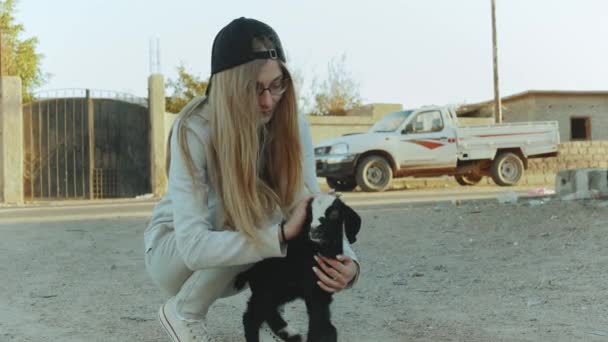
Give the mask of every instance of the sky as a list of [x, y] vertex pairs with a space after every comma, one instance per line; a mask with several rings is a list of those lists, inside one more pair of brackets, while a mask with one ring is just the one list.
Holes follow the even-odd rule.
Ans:
[[[160, 46], [160, 68], [166, 79], [175, 79], [177, 66], [181, 63], [192, 73], [204, 78], [209, 77], [212, 40], [218, 31], [233, 19], [243, 16], [258, 19], [272, 26], [279, 35], [288, 56], [288, 65], [303, 78], [303, 94], [310, 94], [312, 81], [323, 82], [329, 62], [345, 56], [344, 66], [358, 84], [363, 103], [385, 102], [402, 104], [406, 108], [430, 105], [473, 103], [492, 99], [494, 95], [492, 52], [491, 0], [376, 0], [372, 1], [312, 0], [217, 1], [187, 0], [19, 0], [15, 19], [25, 26], [24, 38], [35, 36], [39, 39], [38, 51], [44, 55], [42, 66], [44, 72], [50, 74], [50, 79], [40, 90], [71, 88], [107, 89], [147, 97], [147, 79], [150, 74], [150, 40], [158, 39]], [[496, 0], [498, 59], [501, 95], [505, 96], [529, 90], [608, 90], [608, 0]]]

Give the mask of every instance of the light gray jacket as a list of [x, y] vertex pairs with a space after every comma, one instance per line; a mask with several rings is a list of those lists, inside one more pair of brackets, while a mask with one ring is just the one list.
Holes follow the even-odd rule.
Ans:
[[[282, 219], [281, 212], [277, 209], [267, 225], [258, 229], [260, 244], [254, 244], [238, 231], [227, 230], [223, 225], [224, 217], [224, 210], [216, 192], [211, 184], [207, 173], [206, 144], [209, 138], [209, 129], [207, 107], [201, 104], [203, 98], [195, 98], [182, 111], [195, 111], [184, 124], [187, 130], [186, 139], [195, 167], [195, 176], [200, 180], [199, 185], [194, 186], [178, 145], [177, 138], [177, 127], [183, 115], [180, 114], [173, 125], [170, 144], [171, 158], [167, 192], [155, 207], [150, 221], [144, 233], [144, 244], [147, 252], [165, 234], [175, 231], [176, 237], [177, 249], [187, 267], [192, 270], [255, 263], [265, 258], [286, 256], [286, 247], [280, 244], [278, 237], [279, 224]], [[299, 123], [303, 153], [304, 179], [305, 187], [314, 192], [320, 192], [316, 177], [313, 149], [309, 126], [304, 118], [300, 118]], [[357, 258], [346, 240], [344, 246], [344, 253], [354, 259]]]

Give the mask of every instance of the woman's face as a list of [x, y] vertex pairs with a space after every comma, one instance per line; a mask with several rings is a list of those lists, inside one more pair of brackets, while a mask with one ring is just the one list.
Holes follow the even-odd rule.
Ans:
[[268, 60], [258, 75], [257, 79], [256, 90], [258, 97], [258, 102], [261, 115], [260, 123], [265, 124], [269, 122], [272, 117], [275, 108], [285, 90], [286, 86], [283, 76], [282, 70], [279, 64], [276, 60]]

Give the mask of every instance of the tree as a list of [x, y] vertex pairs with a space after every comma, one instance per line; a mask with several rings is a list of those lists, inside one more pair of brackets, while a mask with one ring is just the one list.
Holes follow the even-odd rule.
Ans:
[[310, 113], [312, 110], [312, 100], [313, 96], [311, 95], [310, 88], [305, 85], [306, 81], [303, 75], [303, 70], [291, 64], [289, 67], [289, 71], [295, 90], [297, 100], [298, 108], [298, 113]]
[[178, 78], [174, 80], [169, 79], [165, 88], [172, 90], [172, 95], [166, 98], [166, 111], [173, 113], [179, 113], [184, 106], [194, 97], [204, 94], [208, 85], [208, 80], [202, 80], [199, 76], [189, 73], [183, 64], [177, 67], [178, 74]]
[[[346, 56], [342, 55], [339, 59], [332, 59], [328, 64], [327, 73], [327, 77], [318, 88], [314, 97], [314, 107], [313, 112], [318, 115], [345, 115], [347, 111], [361, 105], [361, 98], [359, 92], [359, 86], [345, 66]], [[314, 82], [313, 83], [313, 89], [316, 89]]]
[[17, 0], [7, 0], [5, 1], [0, 1], [0, 31], [2, 43], [0, 51], [0, 70], [2, 75], [13, 76], [19, 76], [22, 81], [22, 96], [24, 102], [29, 102], [32, 98], [33, 91], [45, 83], [47, 77], [41, 72], [41, 62], [43, 55], [36, 52], [38, 41], [36, 37], [22, 39], [21, 35], [24, 31], [24, 26], [16, 22], [14, 15], [16, 8]]

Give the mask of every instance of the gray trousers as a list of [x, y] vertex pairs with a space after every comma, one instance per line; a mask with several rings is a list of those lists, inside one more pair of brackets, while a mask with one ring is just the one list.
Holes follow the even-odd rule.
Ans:
[[146, 270], [156, 285], [170, 296], [175, 296], [175, 304], [178, 317], [191, 320], [197, 320], [204, 319], [210, 306], [219, 298], [228, 297], [240, 293], [233, 286], [235, 276], [253, 266], [253, 264], [213, 268], [194, 271], [187, 268], [183, 262], [177, 250], [174, 231], [169, 231], [152, 247], [146, 252], [145, 259]]

